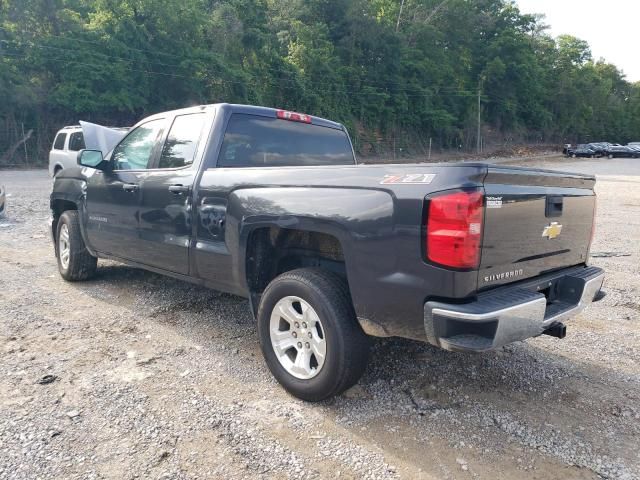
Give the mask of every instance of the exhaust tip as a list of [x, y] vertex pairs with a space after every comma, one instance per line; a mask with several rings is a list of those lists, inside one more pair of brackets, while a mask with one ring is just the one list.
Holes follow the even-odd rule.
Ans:
[[561, 339], [565, 338], [566, 334], [566, 325], [561, 322], [554, 324], [543, 332], [543, 334], [552, 336]]

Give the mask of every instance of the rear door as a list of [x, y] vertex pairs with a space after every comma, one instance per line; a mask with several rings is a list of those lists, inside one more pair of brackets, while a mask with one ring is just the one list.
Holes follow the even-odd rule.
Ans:
[[111, 156], [113, 170], [106, 172], [88, 169], [86, 212], [87, 233], [90, 245], [99, 252], [105, 253], [138, 262], [141, 256], [142, 250], [138, 232], [142, 181], [148, 176], [149, 168], [158, 152], [159, 142], [165, 123], [165, 119], [154, 119], [140, 125], [134, 129], [115, 147]]
[[200, 112], [178, 115], [174, 117], [160, 153], [142, 185], [141, 196], [139, 233], [141, 246], [139, 261], [147, 265], [181, 274], [189, 274], [189, 251], [191, 236], [192, 187], [197, 174], [199, 161], [204, 151], [206, 136], [210, 129], [210, 123], [213, 113]]
[[592, 177], [545, 171], [536, 171], [523, 169], [490, 167], [485, 182], [486, 203], [482, 253], [478, 285], [480, 289], [532, 277], [561, 268], [583, 264], [587, 261], [591, 238], [596, 197], [593, 188], [596, 180]]

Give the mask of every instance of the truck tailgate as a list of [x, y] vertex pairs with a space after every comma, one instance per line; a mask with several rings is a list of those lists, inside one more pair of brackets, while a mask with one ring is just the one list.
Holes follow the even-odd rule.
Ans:
[[486, 203], [481, 261], [479, 270], [478, 287], [483, 289], [536, 276], [562, 268], [585, 263], [588, 257], [595, 208], [594, 177], [567, 173], [505, 167], [489, 167], [484, 183]]

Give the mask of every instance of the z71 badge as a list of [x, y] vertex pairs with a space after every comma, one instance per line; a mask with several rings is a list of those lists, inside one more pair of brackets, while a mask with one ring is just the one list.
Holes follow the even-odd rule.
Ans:
[[385, 175], [384, 179], [379, 184], [430, 184], [433, 180], [437, 174], [402, 174], [400, 175]]

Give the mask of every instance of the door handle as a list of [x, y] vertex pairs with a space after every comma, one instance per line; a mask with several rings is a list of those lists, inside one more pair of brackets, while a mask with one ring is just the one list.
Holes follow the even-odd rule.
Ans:
[[201, 206], [199, 210], [201, 214], [209, 214], [219, 212], [223, 214], [225, 210], [223, 206], [217, 205], [203, 205], [205, 206]]
[[176, 195], [181, 195], [189, 192], [190, 187], [178, 184], [176, 185], [170, 185], [168, 188], [170, 192]]
[[131, 192], [136, 192], [139, 188], [140, 187], [136, 184], [123, 184], [122, 187], [124, 191]]

